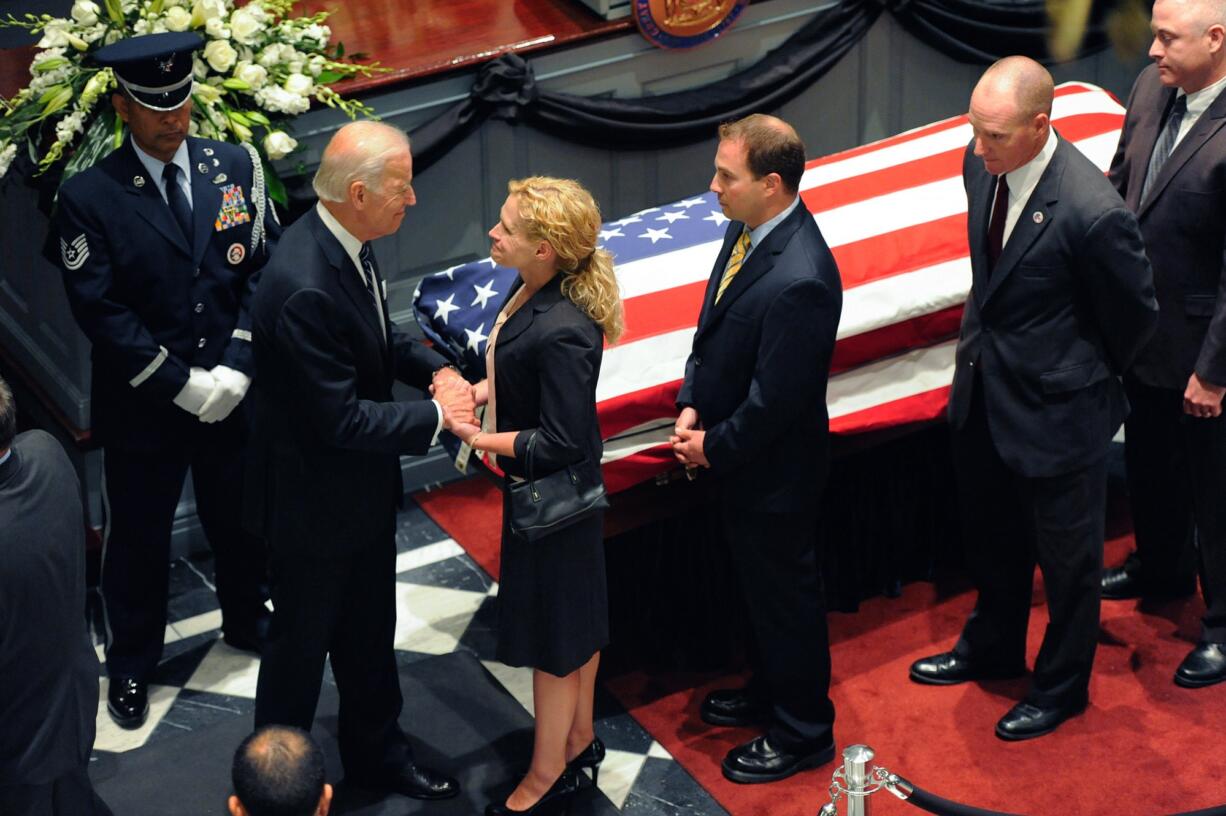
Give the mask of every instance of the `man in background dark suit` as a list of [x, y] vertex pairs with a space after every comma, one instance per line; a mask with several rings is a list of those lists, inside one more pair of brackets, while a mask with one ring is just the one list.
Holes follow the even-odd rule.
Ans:
[[131, 136], [101, 162], [66, 181], [59, 193], [55, 250], [73, 315], [92, 345], [91, 432], [103, 449], [103, 496], [106, 513], [101, 584], [107, 631], [108, 712], [120, 727], [139, 728], [148, 712], [147, 684], [161, 656], [166, 623], [171, 530], [186, 475], [191, 470], [198, 516], [213, 553], [224, 640], [236, 648], [258, 651], [266, 627], [265, 550], [241, 530], [243, 451], [250, 425], [242, 401], [253, 374], [249, 308], [259, 274], [280, 231], [266, 196], [258, 156], [236, 145], [189, 137], [193, 52], [203, 44], [197, 34], [182, 32], [128, 38], [97, 50], [92, 59], [114, 71], [119, 86], [111, 101]]
[[747, 688], [712, 692], [702, 705], [701, 718], [712, 725], [768, 724], [766, 734], [730, 751], [723, 763], [723, 774], [736, 783], [771, 782], [833, 759], [833, 705], [829, 698], [830, 658], [816, 537], [816, 510], [828, 471], [829, 453], [826, 387], [843, 298], [837, 266], [814, 220], [797, 195], [806, 153], [803, 144], [791, 126], [774, 117], [754, 115], [721, 127], [712, 187], [730, 224], [707, 289], [677, 405], [680, 410], [673, 439], [675, 455], [686, 466], [708, 468], [720, 479], [719, 500], [731, 554], [748, 610], [754, 642], [754, 676]]
[[915, 661], [909, 673], [915, 682], [943, 685], [974, 679], [1023, 674], [1035, 559], [1042, 570], [1051, 620], [1036, 661], [1031, 691], [996, 724], [996, 736], [1010, 741], [1042, 736], [1085, 708], [1098, 631], [1108, 445], [1128, 409], [1118, 378], [1151, 334], [1156, 317], [1151, 274], [1135, 220], [1098, 168], [1050, 128], [1053, 82], [1045, 68], [1025, 57], [1009, 57], [988, 68], [971, 95], [969, 117], [975, 138], [964, 154], [963, 176], [968, 198], [968, 231], [973, 279], [963, 318], [949, 411], [968, 559], [980, 596], [954, 650]]
[[1177, 685], [1197, 688], [1226, 680], [1226, 421], [1221, 414], [1226, 382], [1226, 127], [1226, 7], [1221, 2], [1160, 0], [1153, 7], [1154, 40], [1149, 53], [1156, 63], [1142, 72], [1134, 86], [1110, 178], [1138, 218], [1153, 270], [1160, 312], [1157, 332], [1124, 377], [1132, 410], [1125, 427], [1127, 470], [1137, 548], [1123, 566], [1105, 571], [1102, 596], [1112, 599], [1189, 595], [1195, 588], [1199, 547], [1199, 572], [1206, 605], [1200, 641], [1174, 673]]
[[43, 431], [35, 430], [16, 435], [16, 408], [7, 384], [0, 378], [0, 728], [0, 812], [8, 816], [109, 816], [110, 812], [93, 791], [86, 771], [94, 740], [98, 698], [98, 663], [85, 624], [85, 529], [78, 479], [60, 444]]
[[[326, 657], [330, 657], [340, 696], [339, 745], [348, 781], [426, 800], [456, 796], [459, 783], [413, 762], [411, 748], [397, 721], [403, 704], [394, 649], [395, 618], [395, 520], [403, 490], [399, 454], [425, 454], [440, 430], [456, 421], [472, 421], [472, 389], [435, 353], [398, 331], [387, 316], [386, 291], [368, 242], [396, 231], [414, 198], [410, 148], [404, 133], [376, 122], [358, 122], [340, 129], [326, 148], [313, 184], [321, 202], [291, 226], [266, 270], [252, 310], [256, 360], [261, 376], [255, 392], [257, 441], [249, 518], [270, 542], [274, 618], [258, 679], [255, 725], [278, 723], [311, 729]], [[422, 389], [430, 385], [435, 372], [436, 400], [394, 401], [391, 388], [395, 378]]]

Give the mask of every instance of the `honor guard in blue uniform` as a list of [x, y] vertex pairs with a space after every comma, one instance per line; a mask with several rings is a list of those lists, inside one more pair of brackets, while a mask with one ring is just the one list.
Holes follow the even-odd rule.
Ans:
[[148, 712], [147, 685], [161, 657], [165, 625], [171, 527], [187, 471], [192, 471], [197, 513], [214, 554], [225, 641], [235, 647], [257, 651], [267, 627], [265, 592], [266, 556], [261, 543], [241, 531], [242, 453], [250, 425], [243, 402], [254, 373], [248, 308], [261, 270], [280, 231], [265, 191], [260, 162], [252, 148], [190, 137], [193, 54], [203, 42], [193, 33], [168, 33], [129, 38], [98, 50], [93, 59], [114, 71], [118, 86], [111, 103], [131, 134], [117, 150], [61, 187], [53, 239], [73, 314], [92, 345], [92, 433], [103, 449], [104, 550], [101, 583], [107, 626], [108, 711], [121, 727], [140, 727]]

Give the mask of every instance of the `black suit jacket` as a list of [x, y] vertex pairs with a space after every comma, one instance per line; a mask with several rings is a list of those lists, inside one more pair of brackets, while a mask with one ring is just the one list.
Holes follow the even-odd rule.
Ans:
[[70, 179], [61, 190], [51, 249], [61, 267], [72, 313], [92, 345], [91, 427], [97, 441], [154, 451], [173, 444], [199, 425], [198, 419], [171, 402], [186, 383], [190, 367], [223, 365], [253, 375], [249, 310], [259, 275], [281, 232], [269, 201], [262, 224], [267, 241], [252, 242], [258, 216], [253, 197], [253, 163], [247, 151], [235, 145], [189, 137], [194, 238], [190, 247], [158, 188], [128, 141], [96, 165]]
[[1129, 366], [1152, 332], [1157, 317], [1151, 273], [1136, 221], [1099, 169], [1062, 138], [1018, 220], [993, 271], [989, 270], [986, 251], [987, 230], [995, 182], [969, 144], [964, 157], [963, 176], [968, 198], [968, 232], [973, 276], [972, 291], [965, 305], [949, 411], [952, 425], [960, 428], [967, 418], [974, 383], [981, 382], [990, 433], [1003, 461], [1017, 472], [1030, 477], [1053, 476], [1086, 466], [1102, 456], [1128, 410], [1118, 376]]
[[252, 308], [255, 354], [260, 376], [254, 383], [256, 427], [247, 521], [255, 530], [266, 532], [273, 547], [289, 546], [305, 555], [341, 555], [354, 546], [366, 544], [385, 531], [402, 495], [399, 454], [424, 454], [429, 448], [439, 418], [435, 404], [427, 400], [393, 401], [392, 388], [394, 378], [423, 389], [429, 385], [432, 372], [446, 364], [444, 358], [395, 329], [382, 305], [392, 341], [384, 343], [373, 301], [348, 255], [313, 209], [286, 230], [283, 241], [266, 268]]
[[1140, 74], [1129, 97], [1125, 121], [1109, 177], [1138, 219], [1152, 267], [1160, 312], [1157, 331], [1135, 360], [1131, 373], [1147, 385], [1183, 390], [1193, 370], [1206, 382], [1226, 386], [1226, 147], [1226, 93], [1220, 93], [1176, 147], [1160, 171], [1146, 201], [1140, 199], [1149, 160], [1167, 112], [1175, 100], [1176, 89], [1161, 85], [1156, 67], [1151, 65]]
[[706, 432], [704, 450], [713, 472], [722, 478], [725, 501], [763, 512], [791, 512], [813, 506], [828, 469], [829, 449], [826, 388], [842, 303], [841, 283], [835, 261], [812, 216], [802, 202], [754, 250], [716, 305], [715, 295], [731, 251], [744, 226], [739, 221], [730, 224], [710, 278], [677, 404], [696, 408]]
[[94, 741], [98, 699], [99, 662], [90, 644], [83, 613], [85, 594], [85, 531], [78, 479], [67, 457], [55, 438], [37, 429], [16, 436], [10, 457], [0, 468], [0, 724], [0, 786], [48, 784], [67, 772], [85, 768]]
[[[506, 473], [523, 477], [527, 443], [532, 431], [538, 431], [534, 452], [534, 464], [538, 477], [581, 462], [594, 481], [601, 478], [599, 467], [603, 448], [596, 413], [596, 389], [603, 353], [603, 335], [597, 324], [562, 293], [560, 272], [512, 315], [500, 329], [495, 350], [495, 385], [498, 431], [520, 431], [515, 441], [516, 458], [500, 457], [498, 463]], [[513, 297], [523, 283], [517, 283], [507, 297]]]

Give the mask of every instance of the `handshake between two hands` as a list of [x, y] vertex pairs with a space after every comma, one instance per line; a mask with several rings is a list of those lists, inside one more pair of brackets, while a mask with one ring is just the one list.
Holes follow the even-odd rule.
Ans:
[[190, 367], [188, 381], [173, 400], [177, 406], [198, 417], [201, 422], [212, 423], [224, 420], [243, 399], [250, 385], [250, 378], [241, 372], [222, 365], [218, 365], [209, 370], [198, 367]]
[[445, 367], [435, 372], [429, 392], [442, 408], [443, 414], [443, 427], [454, 433], [462, 427], [466, 428], [476, 426], [475, 408], [478, 403], [478, 386], [471, 385], [455, 368]]

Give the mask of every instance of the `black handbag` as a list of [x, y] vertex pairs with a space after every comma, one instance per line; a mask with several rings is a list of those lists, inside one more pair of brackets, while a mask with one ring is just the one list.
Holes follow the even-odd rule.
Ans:
[[598, 477], [593, 481], [589, 475], [591, 468], [569, 466], [541, 478], [536, 478], [534, 471], [534, 454], [537, 432], [533, 431], [527, 442], [525, 460], [526, 481], [518, 482], [511, 481], [509, 485], [510, 505], [510, 527], [513, 532], [531, 542], [563, 529], [609, 507], [603, 483]]

